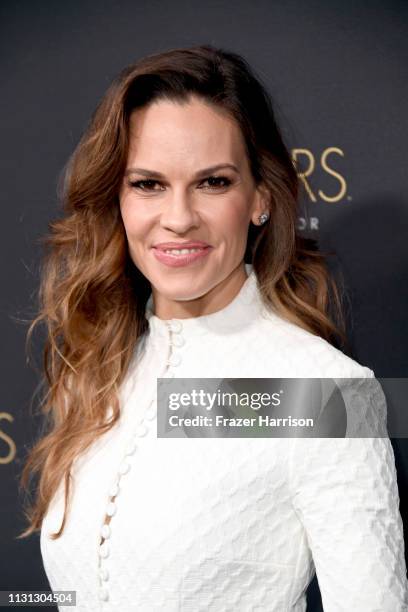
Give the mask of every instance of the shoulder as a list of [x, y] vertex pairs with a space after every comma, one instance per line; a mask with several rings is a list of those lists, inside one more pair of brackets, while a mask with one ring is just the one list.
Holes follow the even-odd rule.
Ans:
[[287, 363], [293, 372], [292, 376], [339, 377], [353, 377], [370, 378], [374, 377], [374, 372], [369, 368], [361, 364], [347, 355], [324, 339], [279, 316], [274, 312], [264, 310], [258, 321], [256, 327], [257, 343], [262, 354], [266, 357], [279, 354], [281, 360]]

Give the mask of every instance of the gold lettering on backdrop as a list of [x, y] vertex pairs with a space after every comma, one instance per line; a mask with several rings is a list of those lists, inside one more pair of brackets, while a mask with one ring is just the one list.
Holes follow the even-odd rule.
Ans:
[[[312, 202], [317, 202], [317, 197], [314, 193], [307, 179], [312, 175], [316, 167], [315, 158], [312, 152], [305, 148], [296, 148], [292, 150], [292, 159], [297, 170], [298, 177], [302, 181], [309, 196]], [[337, 147], [328, 147], [323, 152], [320, 159], [320, 163], [323, 170], [328, 174], [337, 179], [340, 184], [340, 188], [337, 194], [333, 196], [328, 195], [318, 188], [318, 194], [319, 198], [326, 202], [337, 202], [341, 200], [345, 197], [347, 190], [347, 184], [343, 176], [328, 165], [328, 155], [335, 154], [345, 157], [343, 151]], [[306, 160], [306, 169], [300, 172], [298, 161], [302, 157]]]
[[[298, 148], [292, 150], [292, 159], [297, 169], [297, 174], [301, 181], [303, 181], [306, 190], [310, 198], [314, 202], [318, 201], [316, 197], [313, 193], [311, 188], [306, 178], [313, 173], [315, 166], [315, 161], [312, 152], [307, 149]], [[304, 171], [299, 171], [297, 163], [299, 155], [305, 155], [309, 162], [308, 168]]]
[[[7, 464], [11, 462], [14, 458], [16, 454], [16, 446], [12, 438], [0, 429], [0, 440], [4, 440], [8, 446], [9, 450], [8, 454], [4, 456], [0, 455], [0, 464]], [[5, 419], [10, 422], [14, 422], [14, 418], [10, 413], [4, 412], [0, 412], [0, 420]]]
[[335, 177], [339, 181], [340, 185], [340, 190], [337, 195], [333, 196], [329, 196], [325, 194], [319, 189], [318, 192], [319, 196], [324, 200], [328, 202], [336, 202], [340, 200], [345, 196], [347, 188], [346, 182], [341, 174], [335, 171], [327, 165], [326, 160], [328, 156], [332, 153], [340, 154], [344, 158], [344, 154], [342, 150], [336, 147], [330, 147], [323, 151], [321, 158], [321, 164], [323, 169], [329, 174]]

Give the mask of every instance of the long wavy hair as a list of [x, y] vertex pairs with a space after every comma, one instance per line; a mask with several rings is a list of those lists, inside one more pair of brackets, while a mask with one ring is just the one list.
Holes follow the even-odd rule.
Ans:
[[45, 344], [43, 353], [44, 391], [40, 406], [45, 425], [38, 440], [30, 451], [22, 472], [20, 484], [28, 493], [31, 480], [35, 478], [34, 499], [27, 495], [24, 511], [29, 526], [17, 537], [23, 538], [40, 528], [47, 509], [60, 484], [65, 484], [65, 503], [62, 524], [54, 539], [61, 536], [66, 522], [74, 460], [100, 436], [113, 427], [120, 417], [119, 389], [125, 378], [139, 338], [149, 329], [144, 310], [151, 291], [150, 284], [131, 261], [119, 206], [119, 192], [127, 161], [129, 138], [129, 121], [132, 111], [161, 99], [186, 103], [192, 94], [228, 113], [241, 128], [255, 184], [264, 183], [270, 195], [270, 221], [262, 226], [250, 225], [245, 260], [253, 265], [264, 302], [282, 317], [332, 343], [346, 340], [340, 292], [328, 268], [326, 257], [311, 243], [297, 234], [299, 183], [297, 170], [284, 143], [266, 87], [240, 55], [208, 45], [178, 48], [147, 56], [124, 69], [112, 83], [96, 109], [79, 143], [64, 169], [61, 196], [63, 216], [51, 223], [46, 237], [39, 298], [39, 311], [28, 328], [27, 343], [38, 323], [45, 326]]

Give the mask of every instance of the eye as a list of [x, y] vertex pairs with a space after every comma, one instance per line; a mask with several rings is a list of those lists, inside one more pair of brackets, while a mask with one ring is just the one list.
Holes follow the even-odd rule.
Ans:
[[154, 184], [160, 184], [156, 181], [152, 179], [144, 179], [146, 180], [130, 181], [129, 184], [132, 188], [138, 189], [141, 191], [158, 191], [158, 189], [154, 189], [152, 188]]
[[[210, 176], [203, 181], [204, 183], [207, 182], [209, 183], [209, 188], [212, 189], [220, 189], [227, 187], [231, 184], [231, 180], [226, 177], [222, 176]], [[219, 184], [222, 183], [224, 184]]]
[[[203, 180], [200, 184], [201, 185], [204, 183], [208, 183], [207, 187], [203, 187], [212, 190], [222, 189], [227, 187], [231, 184], [231, 180], [224, 176], [210, 176]], [[129, 184], [134, 189], [144, 192], [149, 192], [160, 191], [161, 189], [154, 188], [154, 185], [161, 185], [158, 181], [151, 179], [143, 179], [145, 180], [130, 181]]]

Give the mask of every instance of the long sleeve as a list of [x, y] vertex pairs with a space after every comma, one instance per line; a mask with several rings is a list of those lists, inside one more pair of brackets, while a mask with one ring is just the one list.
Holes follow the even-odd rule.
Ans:
[[309, 546], [313, 557], [325, 612], [400, 612], [408, 610], [408, 593], [404, 555], [403, 528], [399, 510], [399, 499], [393, 450], [389, 438], [336, 438], [295, 439], [291, 461], [291, 484], [293, 488], [293, 506], [306, 531]]

